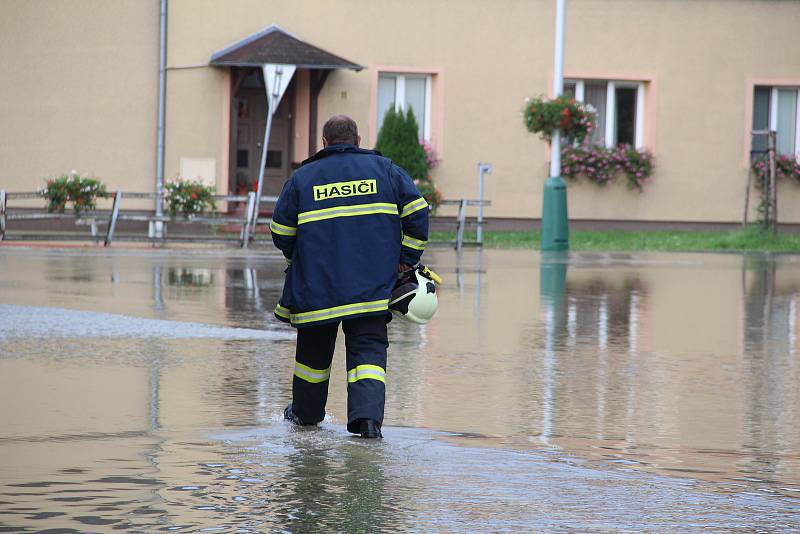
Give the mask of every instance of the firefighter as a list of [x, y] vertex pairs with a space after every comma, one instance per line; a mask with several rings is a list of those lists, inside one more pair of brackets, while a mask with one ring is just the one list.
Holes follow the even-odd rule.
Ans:
[[288, 264], [283, 292], [275, 310], [275, 316], [297, 328], [296, 352], [291, 403], [285, 408], [284, 417], [296, 425], [313, 425], [323, 420], [336, 338], [340, 323], [345, 336], [347, 377], [347, 430], [364, 438], [380, 438], [384, 414], [389, 312], [388, 303], [399, 273], [418, 264], [428, 239], [428, 205], [406, 172], [377, 151], [362, 149], [356, 123], [348, 116], [338, 115], [330, 118], [323, 127], [323, 149], [305, 161], [285, 184], [277, 202], [270, 227], [274, 243], [282, 252]]

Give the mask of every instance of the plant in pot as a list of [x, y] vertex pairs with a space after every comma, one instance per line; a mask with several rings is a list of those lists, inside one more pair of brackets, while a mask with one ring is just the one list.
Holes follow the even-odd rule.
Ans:
[[248, 192], [255, 190], [256, 185], [254, 181], [250, 179], [249, 175], [245, 172], [239, 171], [236, 175], [236, 195], [247, 195]]
[[216, 211], [216, 204], [214, 198], [214, 187], [206, 186], [199, 178], [196, 180], [187, 180], [179, 177], [165, 185], [165, 192], [168, 211], [171, 216], [181, 215], [188, 218], [197, 215], [202, 214], [208, 211], [212, 212]]
[[46, 199], [48, 212], [64, 213], [67, 202], [72, 202], [75, 215], [79, 217], [96, 209], [96, 198], [106, 198], [110, 195], [106, 192], [106, 186], [97, 179], [92, 177], [81, 176], [77, 171], [73, 170], [68, 174], [64, 174], [57, 177], [46, 179], [46, 185], [38, 190], [38, 193]]

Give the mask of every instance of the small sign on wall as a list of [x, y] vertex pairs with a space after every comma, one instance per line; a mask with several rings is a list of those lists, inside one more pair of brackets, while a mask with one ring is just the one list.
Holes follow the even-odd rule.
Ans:
[[180, 157], [180, 177], [189, 180], [200, 180], [206, 186], [216, 187], [216, 158], [204, 158]]

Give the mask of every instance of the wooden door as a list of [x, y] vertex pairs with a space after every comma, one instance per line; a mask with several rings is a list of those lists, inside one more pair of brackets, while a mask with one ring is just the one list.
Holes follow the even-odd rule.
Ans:
[[[233, 191], [245, 192], [244, 184], [250, 184], [249, 190], [256, 191], [263, 143], [267, 105], [263, 89], [242, 89], [234, 99], [235, 149], [234, 160]], [[264, 175], [263, 196], [278, 196], [290, 172], [290, 110], [289, 95], [285, 95], [273, 118]]]

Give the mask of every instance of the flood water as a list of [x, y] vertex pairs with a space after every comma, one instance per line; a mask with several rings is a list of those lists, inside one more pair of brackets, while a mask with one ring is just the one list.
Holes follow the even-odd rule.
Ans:
[[291, 394], [294, 333], [270, 314], [282, 286], [283, 259], [275, 253], [222, 250], [52, 250], [0, 248], [0, 532], [112, 532], [116, 531], [245, 532], [513, 531], [792, 532], [800, 531], [800, 359], [799, 352], [800, 256], [680, 254], [571, 254], [567, 257], [543, 257], [532, 251], [428, 251], [425, 261], [444, 277], [437, 317], [425, 327], [391, 322], [384, 441], [363, 441], [345, 431], [346, 374], [342, 345], [336, 352], [327, 419], [318, 429], [294, 429], [281, 418]]

